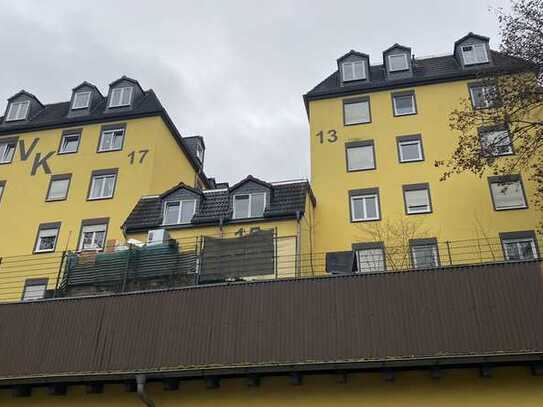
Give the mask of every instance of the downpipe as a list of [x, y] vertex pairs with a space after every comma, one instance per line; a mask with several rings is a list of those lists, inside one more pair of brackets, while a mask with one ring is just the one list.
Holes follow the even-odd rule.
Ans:
[[145, 375], [136, 375], [137, 391], [137, 395], [140, 400], [148, 407], [156, 407], [155, 404], [149, 397], [145, 392], [145, 385], [146, 379]]

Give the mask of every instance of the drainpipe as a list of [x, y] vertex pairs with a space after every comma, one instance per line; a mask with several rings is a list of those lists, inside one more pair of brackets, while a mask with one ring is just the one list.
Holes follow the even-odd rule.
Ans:
[[145, 392], [145, 382], [146, 380], [145, 375], [139, 374], [141, 375], [136, 375], [137, 389], [137, 395], [140, 400], [148, 407], [155, 407], [154, 403]]
[[301, 215], [300, 211], [297, 211], [296, 214], [297, 223], [296, 230], [296, 269], [295, 273], [296, 277], [300, 277], [301, 275], [301, 263], [300, 265], [301, 259], [301, 224], [300, 219], [301, 221]]
[[220, 236], [222, 239], [223, 235], [223, 229], [224, 217], [222, 216], [220, 216], [219, 221], [219, 230]]

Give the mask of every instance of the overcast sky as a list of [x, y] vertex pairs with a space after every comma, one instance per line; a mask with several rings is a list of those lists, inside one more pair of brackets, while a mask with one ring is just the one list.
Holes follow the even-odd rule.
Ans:
[[183, 135], [202, 135], [206, 144], [205, 172], [219, 180], [234, 182], [249, 174], [271, 181], [309, 177], [308, 123], [301, 96], [335, 70], [335, 60], [350, 49], [368, 53], [372, 64], [381, 63], [381, 52], [396, 42], [411, 47], [417, 57], [451, 52], [454, 41], [470, 31], [490, 36], [493, 49], [498, 47], [496, 19], [489, 7], [507, 7], [507, 0], [456, 0], [452, 2], [432, 0], [401, 2], [356, 0], [352, 1], [160, 1], [22, 1], [0, 0], [0, 48], [2, 52], [0, 75], [1, 112], [5, 107], [6, 99], [23, 88], [33, 93], [45, 104], [69, 100], [72, 88], [84, 80], [95, 83], [105, 95], [109, 83], [124, 74], [137, 79], [144, 89], [154, 89]]

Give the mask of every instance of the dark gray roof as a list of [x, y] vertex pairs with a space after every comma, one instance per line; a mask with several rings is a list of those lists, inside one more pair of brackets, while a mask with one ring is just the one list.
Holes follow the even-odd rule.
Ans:
[[412, 78], [390, 79], [385, 74], [385, 69], [383, 65], [375, 65], [370, 67], [370, 81], [361, 83], [360, 82], [351, 84], [345, 83], [341, 86], [339, 75], [337, 70], [325, 79], [305, 95], [306, 107], [308, 100], [345, 95], [367, 91], [373, 91], [405, 87], [429, 83], [472, 78], [484, 72], [500, 70], [515, 70], [531, 68], [528, 63], [492, 50], [493, 64], [485, 68], [479, 66], [476, 70], [462, 68], [456, 59], [454, 55], [441, 56], [422, 59], [416, 59]]
[[[295, 182], [275, 185], [271, 184], [270, 204], [265, 210], [263, 218], [280, 218], [296, 217], [297, 212], [304, 213], [307, 195], [315, 202], [308, 181]], [[205, 191], [190, 225], [173, 225], [169, 227], [192, 227], [205, 224], [218, 224], [221, 218], [227, 223], [232, 221], [232, 208], [230, 204], [230, 197], [232, 188], [228, 189]], [[162, 200], [160, 196], [144, 197], [140, 199], [124, 223], [125, 230], [129, 231], [146, 230], [160, 227], [162, 223]], [[262, 218], [251, 218], [250, 221], [261, 220]], [[247, 223], [247, 218], [242, 221]]]

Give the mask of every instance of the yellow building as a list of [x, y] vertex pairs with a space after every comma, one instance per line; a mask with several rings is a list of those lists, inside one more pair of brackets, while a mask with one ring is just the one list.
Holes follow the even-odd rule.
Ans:
[[[488, 38], [471, 33], [456, 42], [451, 55], [415, 59], [410, 48], [396, 44], [383, 52], [383, 65], [372, 65], [368, 55], [352, 50], [337, 60], [337, 70], [304, 96], [310, 126], [311, 166], [312, 187], [319, 200], [315, 222], [315, 252], [328, 253], [329, 272], [378, 271], [485, 261], [528, 259], [538, 255], [537, 228], [543, 217], [530, 203], [536, 186], [522, 172], [499, 178], [488, 174], [481, 178], [469, 173], [454, 177], [444, 182], [439, 180], [444, 170], [435, 166], [435, 161], [448, 159], [457, 145], [458, 135], [449, 129], [449, 114], [469, 100], [474, 109], [487, 108], [486, 89], [479, 82], [486, 72], [497, 70], [515, 72], [525, 68], [521, 63], [489, 49]], [[505, 129], [495, 122], [496, 127], [479, 129], [482, 145], [501, 140], [492, 153], [505, 160], [515, 152]]]
[[193, 187], [203, 189], [211, 185], [203, 172], [204, 144], [200, 137], [183, 138], [152, 90], [144, 91], [137, 81], [124, 76], [110, 84], [106, 97], [93, 85], [85, 82], [73, 89], [70, 101], [44, 105], [32, 94], [22, 91], [9, 99], [4, 117], [0, 117], [0, 216], [3, 232], [0, 236], [0, 256], [4, 260], [2, 265], [8, 276], [1, 279], [0, 300], [18, 290], [18, 297], [26, 279], [29, 285], [28, 296], [43, 295], [45, 286], [53, 289], [63, 251], [100, 250], [109, 242], [124, 239], [121, 226], [131, 209], [142, 195], [158, 193], [180, 180]]

